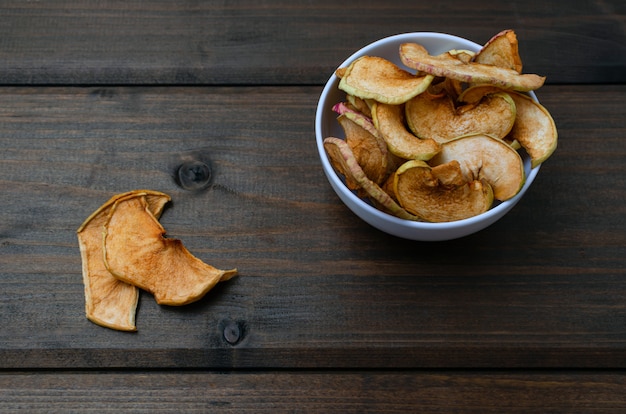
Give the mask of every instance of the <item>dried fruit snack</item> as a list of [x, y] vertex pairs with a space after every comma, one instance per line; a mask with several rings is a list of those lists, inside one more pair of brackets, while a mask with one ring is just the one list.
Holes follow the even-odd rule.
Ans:
[[158, 221], [164, 206], [171, 200], [167, 194], [150, 190], [136, 190], [113, 196], [86, 219], [77, 231], [82, 263], [86, 315], [89, 320], [99, 325], [120, 331], [137, 331], [135, 317], [140, 288], [153, 293], [159, 304], [182, 305], [201, 299], [217, 282], [228, 280], [237, 274], [237, 269], [224, 271], [214, 268], [191, 255], [178, 239], [164, 239], [165, 231]]
[[[422, 44], [405, 42], [399, 45], [399, 56], [408, 71], [382, 58], [362, 57], [335, 72], [340, 81], [338, 88], [348, 94], [345, 101], [336, 104], [332, 109], [341, 114], [338, 120], [350, 145], [345, 146], [335, 137], [325, 137], [324, 147], [334, 169], [357, 195], [368, 200], [379, 209], [393, 215], [411, 220], [438, 222], [459, 220], [481, 214], [497, 203], [512, 199], [522, 190], [526, 181], [524, 162], [517, 150], [524, 150], [530, 160], [530, 167], [534, 168], [549, 158], [556, 149], [558, 135], [554, 121], [547, 110], [527, 93], [541, 87], [546, 78], [535, 74], [523, 74], [516, 33], [512, 30], [505, 30], [493, 36], [479, 51], [453, 50], [432, 56]], [[350, 142], [384, 142], [388, 157], [363, 155], [363, 148]], [[367, 151], [384, 154], [386, 150], [370, 145]], [[348, 114], [353, 123], [346, 129]], [[454, 162], [460, 167], [462, 181], [456, 169]]]
[[103, 227], [114, 204], [118, 201], [124, 199], [142, 198], [146, 200], [147, 206], [155, 217], [159, 217], [165, 204], [170, 200], [169, 196], [163, 193], [147, 190], [140, 190], [115, 195], [89, 216], [77, 231], [82, 263], [82, 271], [84, 287], [86, 316], [91, 321], [99, 325], [113, 329], [125, 331], [136, 331], [135, 316], [139, 293], [137, 288], [116, 278], [106, 269], [103, 259]]
[[237, 269], [221, 270], [205, 263], [191, 254], [178, 239], [164, 237], [165, 231], [151, 211], [145, 198], [127, 198], [117, 201], [111, 210], [105, 226], [103, 245], [105, 267], [118, 279], [152, 293], [158, 304], [176, 306], [184, 305], [198, 300], [219, 282], [230, 279], [237, 274]]
[[428, 88], [434, 77], [430, 75], [419, 76], [410, 73], [400, 68], [388, 60], [378, 57], [364, 56], [351, 63], [344, 71], [340, 72], [341, 78], [339, 88], [354, 96], [364, 99], [374, 99], [380, 102], [391, 104], [399, 104], [405, 102]]
[[448, 53], [435, 56], [431, 56], [423, 46], [415, 43], [404, 43], [400, 49], [400, 55], [403, 63], [409, 67], [435, 76], [448, 78], [468, 83], [484, 83], [518, 91], [531, 91], [540, 88], [545, 83], [545, 78], [534, 74], [520, 74], [511, 68], [503, 68], [493, 65], [478, 63], [473, 61], [465, 62]]

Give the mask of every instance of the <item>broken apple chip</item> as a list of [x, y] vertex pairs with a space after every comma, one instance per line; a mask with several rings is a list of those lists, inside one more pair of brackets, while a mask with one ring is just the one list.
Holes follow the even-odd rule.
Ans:
[[495, 85], [507, 89], [522, 91], [531, 91], [539, 88], [545, 83], [545, 77], [534, 74], [521, 74], [512, 69], [473, 62], [465, 62], [449, 53], [434, 56], [430, 55], [425, 47], [416, 43], [405, 43], [400, 46], [401, 60], [407, 67], [436, 76], [454, 79], [470, 84], [485, 83]]
[[458, 162], [452, 161], [448, 164], [432, 168], [422, 160], [410, 160], [401, 166], [395, 174], [393, 188], [397, 199], [402, 207], [413, 214], [428, 222], [449, 222], [469, 218], [485, 212], [491, 207], [493, 200], [493, 195], [490, 185], [479, 180], [464, 180]]
[[414, 221], [419, 219], [409, 213], [396, 203], [394, 199], [378, 185], [368, 178], [359, 165], [352, 151], [346, 142], [342, 139], [332, 137], [324, 138], [324, 147], [335, 170], [339, 173], [343, 175], [352, 182], [357, 183], [367, 198], [379, 208], [397, 217]]
[[414, 159], [427, 160], [433, 157], [440, 149], [440, 145], [433, 139], [429, 138], [421, 139], [410, 132], [405, 126], [404, 105], [391, 105], [377, 102], [372, 105], [372, 112], [374, 124], [379, 131], [389, 147], [389, 151], [399, 157], [406, 159]]
[[118, 279], [152, 293], [157, 303], [164, 305], [180, 306], [199, 300], [219, 282], [230, 279], [237, 274], [237, 269], [221, 270], [205, 263], [191, 254], [179, 239], [165, 238], [165, 231], [149, 208], [145, 198], [137, 197], [118, 200], [112, 207], [105, 225], [104, 237], [102, 242], [104, 251], [104, 262], [108, 271]]
[[380, 57], [363, 56], [350, 64], [343, 73], [338, 88], [349, 94], [364, 99], [370, 99], [389, 104], [399, 104], [405, 102], [428, 88], [434, 77], [430, 75], [418, 76], [400, 68], [392, 62]]
[[485, 134], [472, 134], [454, 139], [443, 144], [441, 152], [428, 162], [431, 166], [435, 166], [453, 161], [458, 161], [466, 181], [481, 180], [488, 182], [493, 189], [493, 194], [496, 199], [502, 201], [510, 199], [518, 193], [525, 181], [525, 172], [523, 162], [517, 151], [503, 141]]
[[502, 139], [512, 130], [516, 117], [516, 109], [514, 101], [508, 94], [498, 92], [483, 96], [478, 102], [456, 106], [454, 100], [446, 94], [442, 94], [435, 96], [425, 93], [418, 95], [406, 103], [406, 117], [409, 128], [418, 138], [431, 138], [438, 142], [443, 143], [459, 136], [474, 133], [485, 133]]
[[473, 62], [484, 64], [515, 70], [518, 73], [522, 74], [522, 61], [519, 53], [519, 49], [517, 37], [513, 30], [508, 29], [500, 32], [492, 37], [473, 58]]
[[139, 294], [137, 288], [114, 277], [105, 267], [103, 257], [102, 232], [110, 211], [116, 202], [123, 199], [141, 198], [146, 200], [147, 207], [155, 217], [159, 217], [165, 204], [170, 200], [169, 196], [163, 193], [147, 190], [141, 190], [124, 193], [114, 196], [105, 203], [86, 219], [77, 231], [82, 263], [82, 271], [84, 287], [86, 317], [91, 321], [99, 325], [113, 329], [124, 331], [136, 331], [135, 316]]

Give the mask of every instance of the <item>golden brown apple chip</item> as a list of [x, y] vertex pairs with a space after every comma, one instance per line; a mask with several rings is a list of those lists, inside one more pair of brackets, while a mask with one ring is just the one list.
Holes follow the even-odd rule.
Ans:
[[386, 179], [387, 173], [388, 159], [387, 148], [384, 140], [378, 138], [356, 123], [343, 114], [338, 117], [338, 122], [342, 127], [348, 144], [352, 150], [359, 164], [369, 179], [380, 185]]
[[453, 139], [443, 144], [441, 152], [430, 160], [429, 164], [434, 167], [438, 165], [448, 163], [454, 160], [458, 161], [464, 176], [468, 180], [483, 180], [489, 183], [493, 190], [493, 194], [496, 199], [502, 201], [512, 198], [520, 191], [525, 181], [525, 172], [523, 162], [519, 154], [509, 145], [500, 139], [484, 134], [471, 134]]
[[408, 159], [416, 159], [427, 160], [433, 157], [440, 149], [440, 144], [431, 138], [420, 139], [408, 130], [405, 126], [405, 105], [390, 105], [376, 102], [372, 107], [373, 120], [376, 127], [381, 133], [383, 138], [387, 143], [390, 152], [401, 158]]
[[138, 289], [116, 278], [106, 269], [103, 259], [103, 246], [102, 242], [104, 225], [108, 219], [108, 215], [114, 204], [119, 200], [131, 198], [140, 198], [145, 199], [148, 207], [154, 216], [159, 217], [165, 204], [171, 199], [168, 195], [159, 192], [147, 190], [139, 190], [116, 195], [111, 198], [86, 219], [77, 231], [82, 263], [82, 270], [84, 286], [86, 315], [89, 320], [99, 325], [118, 330], [127, 331], [136, 331], [135, 315], [138, 298]]
[[499, 92], [486, 95], [478, 102], [455, 107], [455, 101], [447, 95], [433, 96], [427, 93], [420, 94], [406, 103], [406, 116], [409, 127], [416, 136], [422, 138], [430, 137], [439, 143], [443, 143], [462, 135], [479, 132], [492, 135], [498, 138], [503, 138], [512, 130], [516, 117], [516, 107], [512, 98], [508, 94]]
[[402, 69], [392, 62], [380, 57], [363, 56], [350, 64], [343, 74], [338, 87], [349, 94], [365, 99], [374, 99], [380, 102], [391, 104], [398, 104], [403, 103], [427, 89], [434, 77], [430, 75], [418, 76]]
[[435, 170], [422, 160], [411, 160], [402, 165], [397, 171], [394, 177], [394, 192], [402, 207], [426, 221], [433, 222], [446, 222], [464, 219], [483, 213], [489, 209], [493, 201], [493, 193], [489, 184], [479, 180], [463, 181], [458, 162], [453, 161], [451, 165], [444, 171], [442, 166]]
[[517, 118], [512, 130], [508, 138], [517, 141], [527, 152], [531, 158], [531, 164], [533, 168], [542, 163], [550, 157], [557, 147], [558, 135], [557, 129], [554, 121], [551, 115], [546, 108], [528, 96], [510, 91], [510, 95], [515, 102], [517, 109]]
[[220, 281], [228, 280], [237, 274], [237, 270], [219, 270], [195, 257], [185, 248], [179, 239], [165, 238], [165, 231], [152, 212], [145, 198], [135, 197], [121, 199], [115, 202], [109, 213], [103, 240], [105, 267], [118, 279], [152, 293], [159, 304], [176, 306], [183, 305], [199, 300]]
[[492, 37], [482, 48], [476, 55], [473, 60], [474, 62], [512, 69], [518, 73], [522, 73], [522, 61], [519, 53], [519, 49], [517, 37], [513, 30], [509, 29], [500, 32]]
[[405, 43], [400, 46], [400, 55], [403, 63], [410, 68], [437, 76], [450, 78], [469, 83], [485, 83], [519, 91], [529, 91], [538, 89], [544, 84], [545, 78], [534, 74], [520, 74], [513, 69], [472, 62], [465, 62], [448, 53], [432, 56], [422, 45], [415, 43]]
[[357, 184], [362, 194], [381, 210], [400, 218], [411, 220], [420, 220], [406, 211], [382, 188], [368, 178], [358, 163], [350, 147], [344, 140], [334, 137], [327, 137], [324, 141], [324, 147], [334, 168], [338, 173], [343, 175], [352, 182]]

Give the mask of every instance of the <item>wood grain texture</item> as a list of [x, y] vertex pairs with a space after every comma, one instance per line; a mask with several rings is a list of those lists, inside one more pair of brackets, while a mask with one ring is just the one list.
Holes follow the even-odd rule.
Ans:
[[[0, 214], [0, 368], [344, 368], [489, 367], [626, 368], [626, 253], [624, 133], [626, 86], [546, 86], [537, 93], [560, 127], [560, 145], [554, 156], [543, 166], [529, 193], [504, 219], [484, 231], [463, 239], [438, 243], [411, 242], [386, 235], [362, 222], [343, 206], [324, 178], [314, 143], [313, 117], [320, 87], [6, 87], [0, 89], [0, 196], [4, 202]], [[240, 269], [240, 277], [218, 286], [204, 300], [184, 308], [161, 307], [147, 294], [141, 295], [136, 334], [113, 332], [85, 320], [80, 259], [75, 231], [85, 218], [113, 194], [138, 188], [148, 188], [169, 193], [173, 200], [160, 219], [170, 236], [181, 238], [191, 252], [214, 266]], [[187, 159], [202, 159], [212, 164], [214, 176], [210, 188], [195, 193], [179, 188], [173, 178], [179, 164]], [[224, 339], [225, 329], [238, 328], [241, 338], [233, 344]]]
[[87, 4], [76, 0], [48, 0], [36, 2], [0, 1], [0, 84], [288, 84], [323, 84], [337, 66], [358, 49], [377, 39], [404, 32], [425, 31], [443, 32], [465, 37], [481, 44], [503, 29], [514, 28], [518, 34], [526, 71], [547, 76], [549, 83], [622, 83], [626, 81], [626, 58], [625, 3], [621, 0], [572, 1], [568, 0], [519, 0], [503, 2], [480, 0], [462, 2], [451, 0], [433, 2], [371, 0], [339, 3], [335, 1], [295, 2], [286, 0], [267, 2], [249, 0], [232, 3], [213, 1], [172, 1], [128, 2], [121, 0], [109, 0]]
[[[492, 413], [623, 412], [626, 405], [626, 150], [626, 4], [622, 0], [382, 1], [157, 1], [0, 0], [0, 369], [0, 412], [193, 412]], [[342, 204], [324, 177], [315, 145], [314, 116], [322, 86], [340, 63], [366, 43], [401, 32], [430, 31], [454, 34], [482, 43], [507, 27], [517, 31], [525, 72], [547, 76], [547, 85], [536, 94], [553, 115], [559, 131], [559, 148], [543, 167], [527, 196], [504, 218], [484, 231], [462, 239], [436, 243], [412, 242], [389, 236], [363, 223]], [[157, 305], [149, 294], [141, 292], [135, 333], [117, 332], [87, 321], [76, 228], [113, 194], [143, 188], [166, 192], [173, 198], [160, 219], [170, 237], [178, 237], [194, 255], [219, 268], [238, 267], [240, 276], [219, 285], [198, 303], [178, 308]], [[213, 177], [206, 189], [187, 191], [176, 182], [178, 167], [194, 160], [211, 166]]]
[[518, 413], [539, 412], [596, 413], [621, 412], [626, 403], [626, 383], [623, 373], [583, 372], [460, 372], [456, 371], [394, 372], [387, 371], [309, 372], [155, 372], [149, 371], [127, 372], [71, 372], [17, 372], [0, 374], [0, 410], [4, 412], [25, 411], [30, 413], [157, 412], [281, 413], [286, 412], [329, 413], [402, 413], [409, 412], [432, 413]]

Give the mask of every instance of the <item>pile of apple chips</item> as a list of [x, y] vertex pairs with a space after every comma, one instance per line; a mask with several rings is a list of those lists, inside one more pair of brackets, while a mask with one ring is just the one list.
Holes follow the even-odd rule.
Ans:
[[166, 232], [158, 220], [166, 203], [170, 201], [170, 197], [164, 193], [148, 190], [137, 190], [114, 196], [87, 218], [77, 231], [81, 256], [87, 318], [98, 325], [122, 331], [136, 331], [135, 316], [140, 289], [150, 292], [159, 304], [176, 306], [183, 305], [199, 300], [219, 282], [230, 279], [237, 274], [237, 270], [219, 270], [195, 257], [185, 248], [180, 240], [164, 237]]
[[523, 149], [529, 155], [533, 169], [544, 161], [556, 150], [557, 134], [555, 123], [547, 110], [525, 93], [540, 88], [546, 79], [535, 74], [523, 74], [516, 33], [506, 29], [494, 36], [476, 53], [465, 50], [452, 50], [439, 55], [431, 55], [422, 45], [415, 43], [401, 44], [399, 52], [401, 61], [412, 73], [381, 57], [363, 56], [335, 72], [340, 79], [339, 88], [346, 93], [346, 100], [333, 106], [346, 138], [326, 137], [324, 146], [334, 169], [345, 178], [346, 185], [361, 197], [369, 199], [377, 208], [404, 219], [431, 222], [448, 222], [472, 217], [489, 210], [494, 203], [510, 199], [519, 192], [525, 181], [524, 165], [518, 151]]

